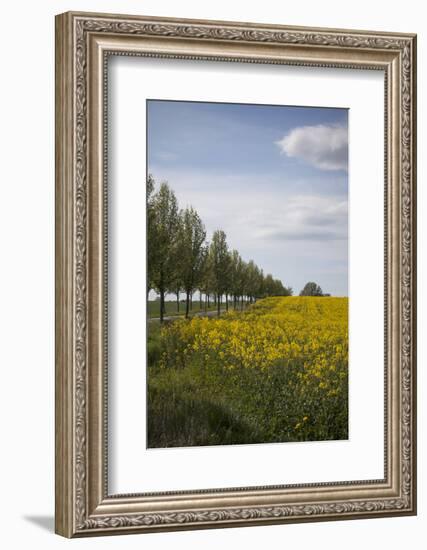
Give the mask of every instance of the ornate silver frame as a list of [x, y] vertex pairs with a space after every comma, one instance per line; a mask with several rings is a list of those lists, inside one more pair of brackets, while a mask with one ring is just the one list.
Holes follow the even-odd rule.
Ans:
[[[415, 177], [416, 173], [416, 36], [408, 34], [288, 27], [229, 22], [204, 21], [83, 13], [66, 13], [56, 17], [56, 512], [56, 532], [66, 537], [309, 521], [416, 514], [416, 371], [416, 261]], [[105, 252], [106, 59], [108, 55], [132, 55], [255, 63], [293, 64], [322, 67], [366, 68], [385, 72], [386, 258], [386, 375], [385, 478], [380, 480], [288, 486], [123, 495], [108, 495], [106, 471], [106, 385]]]

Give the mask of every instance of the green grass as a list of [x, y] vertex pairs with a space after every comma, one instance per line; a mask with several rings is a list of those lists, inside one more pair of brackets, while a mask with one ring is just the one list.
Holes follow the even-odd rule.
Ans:
[[148, 405], [148, 447], [152, 448], [245, 443], [256, 442], [257, 436], [250, 424], [235, 414], [219, 396], [217, 391], [213, 391], [213, 386], [222, 387], [215, 383], [215, 372], [205, 380], [199, 369], [159, 369], [158, 364], [162, 351], [161, 331], [162, 327], [158, 324], [149, 324], [147, 351], [149, 368]]

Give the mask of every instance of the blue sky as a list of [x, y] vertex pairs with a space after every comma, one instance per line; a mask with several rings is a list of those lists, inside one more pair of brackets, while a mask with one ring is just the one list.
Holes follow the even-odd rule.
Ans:
[[181, 207], [192, 206], [198, 211], [205, 224], [209, 238], [215, 229], [222, 229], [226, 232], [230, 248], [236, 248], [246, 261], [253, 259], [266, 273], [270, 273], [298, 293], [307, 281], [316, 281], [325, 291], [335, 295], [348, 295], [348, 170], [348, 110], [342, 109], [185, 102], [149, 100], [147, 106], [148, 173], [152, 173], [157, 182], [168, 181], [175, 192]]

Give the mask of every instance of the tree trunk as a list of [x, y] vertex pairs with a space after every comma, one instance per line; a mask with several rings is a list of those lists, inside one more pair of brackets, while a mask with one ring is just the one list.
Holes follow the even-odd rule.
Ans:
[[160, 323], [163, 323], [164, 319], [164, 298], [165, 292], [162, 288], [160, 291]]
[[186, 307], [185, 318], [187, 319], [189, 315], [190, 297], [190, 292], [188, 291], [186, 291]]
[[202, 309], [202, 292], [203, 291], [199, 290], [199, 307], [201, 311]]
[[192, 311], [193, 307], [193, 292], [190, 292], [190, 308]]
[[226, 292], [226, 312], [228, 312], [228, 295]]
[[180, 308], [179, 295], [179, 291], [176, 292], [177, 304], [177, 311], [179, 314]]
[[211, 307], [210, 306], [210, 296], [208, 292], [207, 297], [207, 308]]
[[217, 314], [219, 318], [220, 315], [221, 299], [220, 295], [217, 295]]

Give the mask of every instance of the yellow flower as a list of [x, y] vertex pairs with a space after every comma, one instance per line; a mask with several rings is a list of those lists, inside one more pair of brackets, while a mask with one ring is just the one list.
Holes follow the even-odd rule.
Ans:
[[271, 297], [259, 301], [243, 312], [232, 312], [219, 318], [195, 317], [191, 321], [180, 320], [163, 327], [161, 334], [166, 352], [162, 355], [161, 364], [165, 366], [176, 361], [185, 366], [200, 357], [206, 361], [206, 367], [216, 361], [227, 370], [241, 368], [267, 370], [273, 367], [296, 370], [296, 391], [305, 394], [327, 388], [330, 397], [341, 391], [348, 373], [348, 298], [286, 297]]

